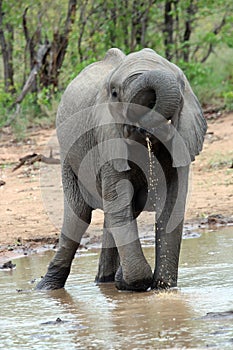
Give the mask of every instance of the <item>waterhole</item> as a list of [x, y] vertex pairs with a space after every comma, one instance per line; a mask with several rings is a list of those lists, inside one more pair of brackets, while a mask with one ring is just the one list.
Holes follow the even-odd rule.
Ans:
[[[179, 272], [178, 289], [167, 293], [157, 293], [153, 291], [142, 293], [118, 292], [112, 284], [98, 286], [93, 282], [96, 274], [99, 252], [98, 248], [79, 252], [74, 260], [71, 272], [66, 285], [66, 289], [48, 292], [41, 292], [33, 291], [34, 279], [45, 273], [47, 266], [53, 255], [53, 251], [33, 255], [11, 261], [16, 265], [16, 269], [9, 271], [0, 271], [0, 349], [70, 349], [169, 349], [173, 348], [186, 349], [232, 349], [233, 343], [233, 319], [229, 313], [227, 318], [222, 313], [233, 309], [233, 256], [232, 252], [233, 238], [233, 229], [229, 228], [218, 232], [203, 232], [199, 238], [183, 239]], [[145, 254], [152, 267], [154, 264], [154, 247], [143, 246]]]

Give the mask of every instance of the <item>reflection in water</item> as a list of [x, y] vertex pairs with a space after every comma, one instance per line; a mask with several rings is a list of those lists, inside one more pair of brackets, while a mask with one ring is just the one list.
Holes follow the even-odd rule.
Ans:
[[[93, 282], [97, 267], [98, 251], [90, 251], [85, 254], [80, 253], [75, 260], [65, 289], [48, 292], [17, 293], [15, 289], [31, 290], [33, 285], [29, 282], [46, 270], [47, 265], [51, 258], [51, 253], [22, 258], [14, 261], [18, 267], [13, 272], [0, 272], [0, 330], [0, 348], [9, 349], [56, 349], [60, 348], [75, 349], [143, 349], [188, 348], [212, 348], [231, 349], [233, 336], [232, 318], [211, 319], [202, 317], [209, 312], [220, 312], [232, 309], [233, 283], [232, 271], [233, 263], [232, 251], [233, 235], [233, 228], [217, 232], [206, 233], [196, 239], [187, 239], [183, 241], [180, 265], [179, 284], [180, 289], [165, 293], [157, 293], [153, 291], [145, 293], [118, 292], [112, 284], [96, 286]], [[146, 247], [144, 252], [152, 265], [154, 260], [154, 249]], [[65, 322], [43, 324], [51, 321], [55, 321], [58, 317]]]
[[184, 300], [179, 292], [162, 293], [158, 294], [154, 292], [146, 293], [134, 293], [118, 292], [113, 285], [103, 285], [93, 288], [93, 293], [95, 288], [99, 289], [97, 299], [97, 293], [94, 293], [92, 298], [88, 298], [90, 302], [82, 300], [86, 298], [81, 291], [76, 298], [66, 291], [58, 291], [52, 292], [51, 297], [57, 300], [70, 312], [79, 316], [79, 320], [83, 327], [81, 334], [79, 332], [73, 340], [79, 345], [81, 335], [84, 343], [92, 344], [93, 348], [98, 344], [104, 349], [116, 348], [123, 349], [132, 349], [136, 346], [140, 348], [158, 343], [166, 343], [170, 344], [172, 342], [179, 343], [179, 338], [185, 340], [186, 346], [192, 345], [194, 341], [193, 337], [189, 330], [189, 321], [192, 316], [188, 303]]

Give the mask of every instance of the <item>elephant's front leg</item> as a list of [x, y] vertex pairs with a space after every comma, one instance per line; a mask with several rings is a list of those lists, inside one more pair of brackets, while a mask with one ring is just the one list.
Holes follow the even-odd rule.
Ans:
[[[58, 250], [50, 263], [46, 274], [37, 285], [35, 289], [42, 290], [51, 290], [56, 289], [63, 288], [69, 275], [71, 267], [72, 262], [74, 258], [76, 251], [79, 247], [82, 236], [86, 230], [89, 224], [89, 218], [86, 217], [82, 218], [75, 214], [67, 204], [64, 213], [64, 218], [62, 230], [59, 241], [59, 245]], [[90, 212], [89, 216], [92, 214]]]
[[61, 233], [59, 241], [59, 246], [58, 250], [53, 259], [50, 263], [46, 274], [39, 282], [36, 287], [37, 290], [53, 290], [63, 288], [70, 272], [71, 264], [75, 254], [79, 246], [79, 243], [72, 240], [68, 238], [68, 237]]
[[99, 260], [99, 266], [98, 273], [95, 280], [96, 283], [103, 283], [114, 282], [115, 280], [115, 275], [119, 267], [120, 263], [119, 254], [112, 235], [110, 231], [108, 231], [105, 224], [104, 223], [103, 234], [102, 243], [102, 247]]
[[65, 161], [62, 170], [63, 179], [64, 201], [64, 216], [62, 229], [60, 237], [58, 250], [50, 263], [46, 274], [37, 285], [35, 289], [44, 290], [49, 290], [63, 288], [70, 272], [72, 262], [75, 255], [76, 251], [79, 246], [82, 236], [86, 230], [90, 222], [92, 209], [87, 205], [82, 196], [78, 184], [77, 179], [70, 166]]
[[145, 291], [151, 286], [152, 280], [152, 271], [144, 256], [139, 239], [136, 220], [134, 219], [132, 207], [133, 189], [132, 185], [126, 173], [115, 172], [110, 174], [107, 170], [103, 176], [102, 186], [103, 194], [103, 204], [105, 216], [105, 224], [108, 231], [110, 231], [116, 244], [120, 258], [120, 266], [116, 274], [115, 278], [116, 288], [123, 290]]
[[180, 249], [182, 235], [185, 206], [188, 182], [188, 175], [189, 171], [188, 167], [172, 168], [167, 165], [163, 168], [166, 178], [166, 189], [167, 195], [164, 208], [159, 208], [159, 202], [157, 205], [157, 212], [161, 212], [156, 224], [156, 266], [154, 274], [153, 287], [157, 289], [165, 289], [177, 286], [178, 268]]

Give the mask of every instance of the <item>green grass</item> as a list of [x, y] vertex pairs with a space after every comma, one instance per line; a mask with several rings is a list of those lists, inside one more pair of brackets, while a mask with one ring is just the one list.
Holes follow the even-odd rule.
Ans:
[[233, 152], [230, 152], [226, 154], [218, 153], [214, 154], [208, 162], [208, 167], [210, 170], [213, 169], [221, 169], [225, 168], [229, 171], [233, 171], [230, 169], [229, 169], [232, 164], [233, 156]]

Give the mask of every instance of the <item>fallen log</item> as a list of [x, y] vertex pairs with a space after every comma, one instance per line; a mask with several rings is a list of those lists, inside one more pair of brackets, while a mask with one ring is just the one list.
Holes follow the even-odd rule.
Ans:
[[31, 165], [35, 163], [36, 162], [42, 162], [48, 164], [60, 164], [60, 159], [56, 158], [54, 158], [52, 154], [52, 150], [50, 151], [50, 155], [51, 156], [47, 157], [42, 154], [39, 154], [35, 153], [27, 155], [19, 159], [19, 164], [18, 164], [13, 168], [12, 172], [16, 171], [18, 169], [24, 165]]

